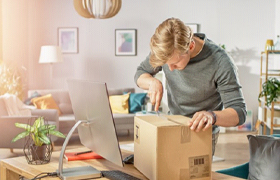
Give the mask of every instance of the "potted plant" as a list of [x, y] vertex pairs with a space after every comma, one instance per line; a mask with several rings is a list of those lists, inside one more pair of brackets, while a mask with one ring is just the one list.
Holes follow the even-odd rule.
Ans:
[[33, 163], [37, 164], [41, 164], [48, 163], [50, 160], [50, 156], [52, 151], [51, 140], [49, 136], [52, 135], [63, 138], [65, 138], [65, 136], [60, 132], [55, 130], [56, 126], [55, 125], [45, 124], [44, 117], [40, 117], [35, 120], [33, 125], [19, 123], [15, 123], [15, 127], [23, 128], [25, 131], [22, 132], [15, 137], [12, 141], [13, 142], [26, 137], [29, 137], [25, 146], [28, 150], [25, 154], [28, 161], [28, 163], [33, 164]]
[[260, 98], [262, 97], [266, 97], [266, 105], [269, 106], [270, 106], [272, 102], [276, 102], [278, 99], [280, 95], [280, 82], [277, 78], [273, 77], [275, 78], [270, 78], [265, 82], [262, 85], [262, 90], [259, 95], [258, 99], [260, 102]]

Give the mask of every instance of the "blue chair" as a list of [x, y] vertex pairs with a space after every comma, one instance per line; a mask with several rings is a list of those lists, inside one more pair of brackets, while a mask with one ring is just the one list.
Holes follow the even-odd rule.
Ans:
[[[244, 179], [247, 179], [249, 174], [249, 162], [246, 162], [246, 163], [236, 166], [229, 168], [216, 171], [216, 172], [232, 176], [237, 177]], [[275, 134], [271, 135], [271, 136], [280, 138], [280, 134]]]

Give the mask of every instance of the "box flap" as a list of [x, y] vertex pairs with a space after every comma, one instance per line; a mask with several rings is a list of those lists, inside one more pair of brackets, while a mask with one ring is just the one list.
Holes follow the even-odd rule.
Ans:
[[148, 122], [148, 123], [158, 127], [172, 126], [185, 125], [185, 127], [188, 123], [190, 119], [190, 118], [180, 115], [162, 115], [158, 116], [156, 115], [153, 115], [149, 116], [136, 116], [136, 118], [138, 118], [144, 121]]

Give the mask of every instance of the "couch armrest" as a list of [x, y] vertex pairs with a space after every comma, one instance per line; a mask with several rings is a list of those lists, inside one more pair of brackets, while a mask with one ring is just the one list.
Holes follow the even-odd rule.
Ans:
[[29, 123], [33, 124], [33, 123], [35, 119], [33, 116], [1, 116], [0, 119], [0, 137], [2, 137], [0, 140], [0, 148], [19, 148], [23, 149], [25, 140], [24, 138], [17, 141], [13, 143], [11, 142], [14, 137], [18, 134], [24, 131], [24, 130], [15, 126], [15, 123], [25, 123], [23, 124]]

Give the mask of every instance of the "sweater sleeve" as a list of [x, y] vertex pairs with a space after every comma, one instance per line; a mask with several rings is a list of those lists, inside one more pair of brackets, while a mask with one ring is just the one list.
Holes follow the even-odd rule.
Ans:
[[150, 56], [149, 54], [143, 62], [141, 62], [141, 63], [137, 68], [134, 78], [135, 83], [137, 84], [137, 81], [140, 76], [145, 73], [151, 74], [153, 76], [158, 73], [161, 69], [161, 67], [155, 68], [152, 67], [149, 62]]
[[222, 55], [220, 60], [216, 76], [216, 81], [217, 87], [221, 97], [224, 107], [225, 108], [232, 108], [238, 113], [239, 119], [239, 123], [236, 125], [241, 125], [245, 122], [246, 118], [246, 114], [247, 114], [245, 101], [242, 92], [238, 77], [237, 68], [234, 63], [232, 59], [229, 55], [225, 54], [223, 55]]

